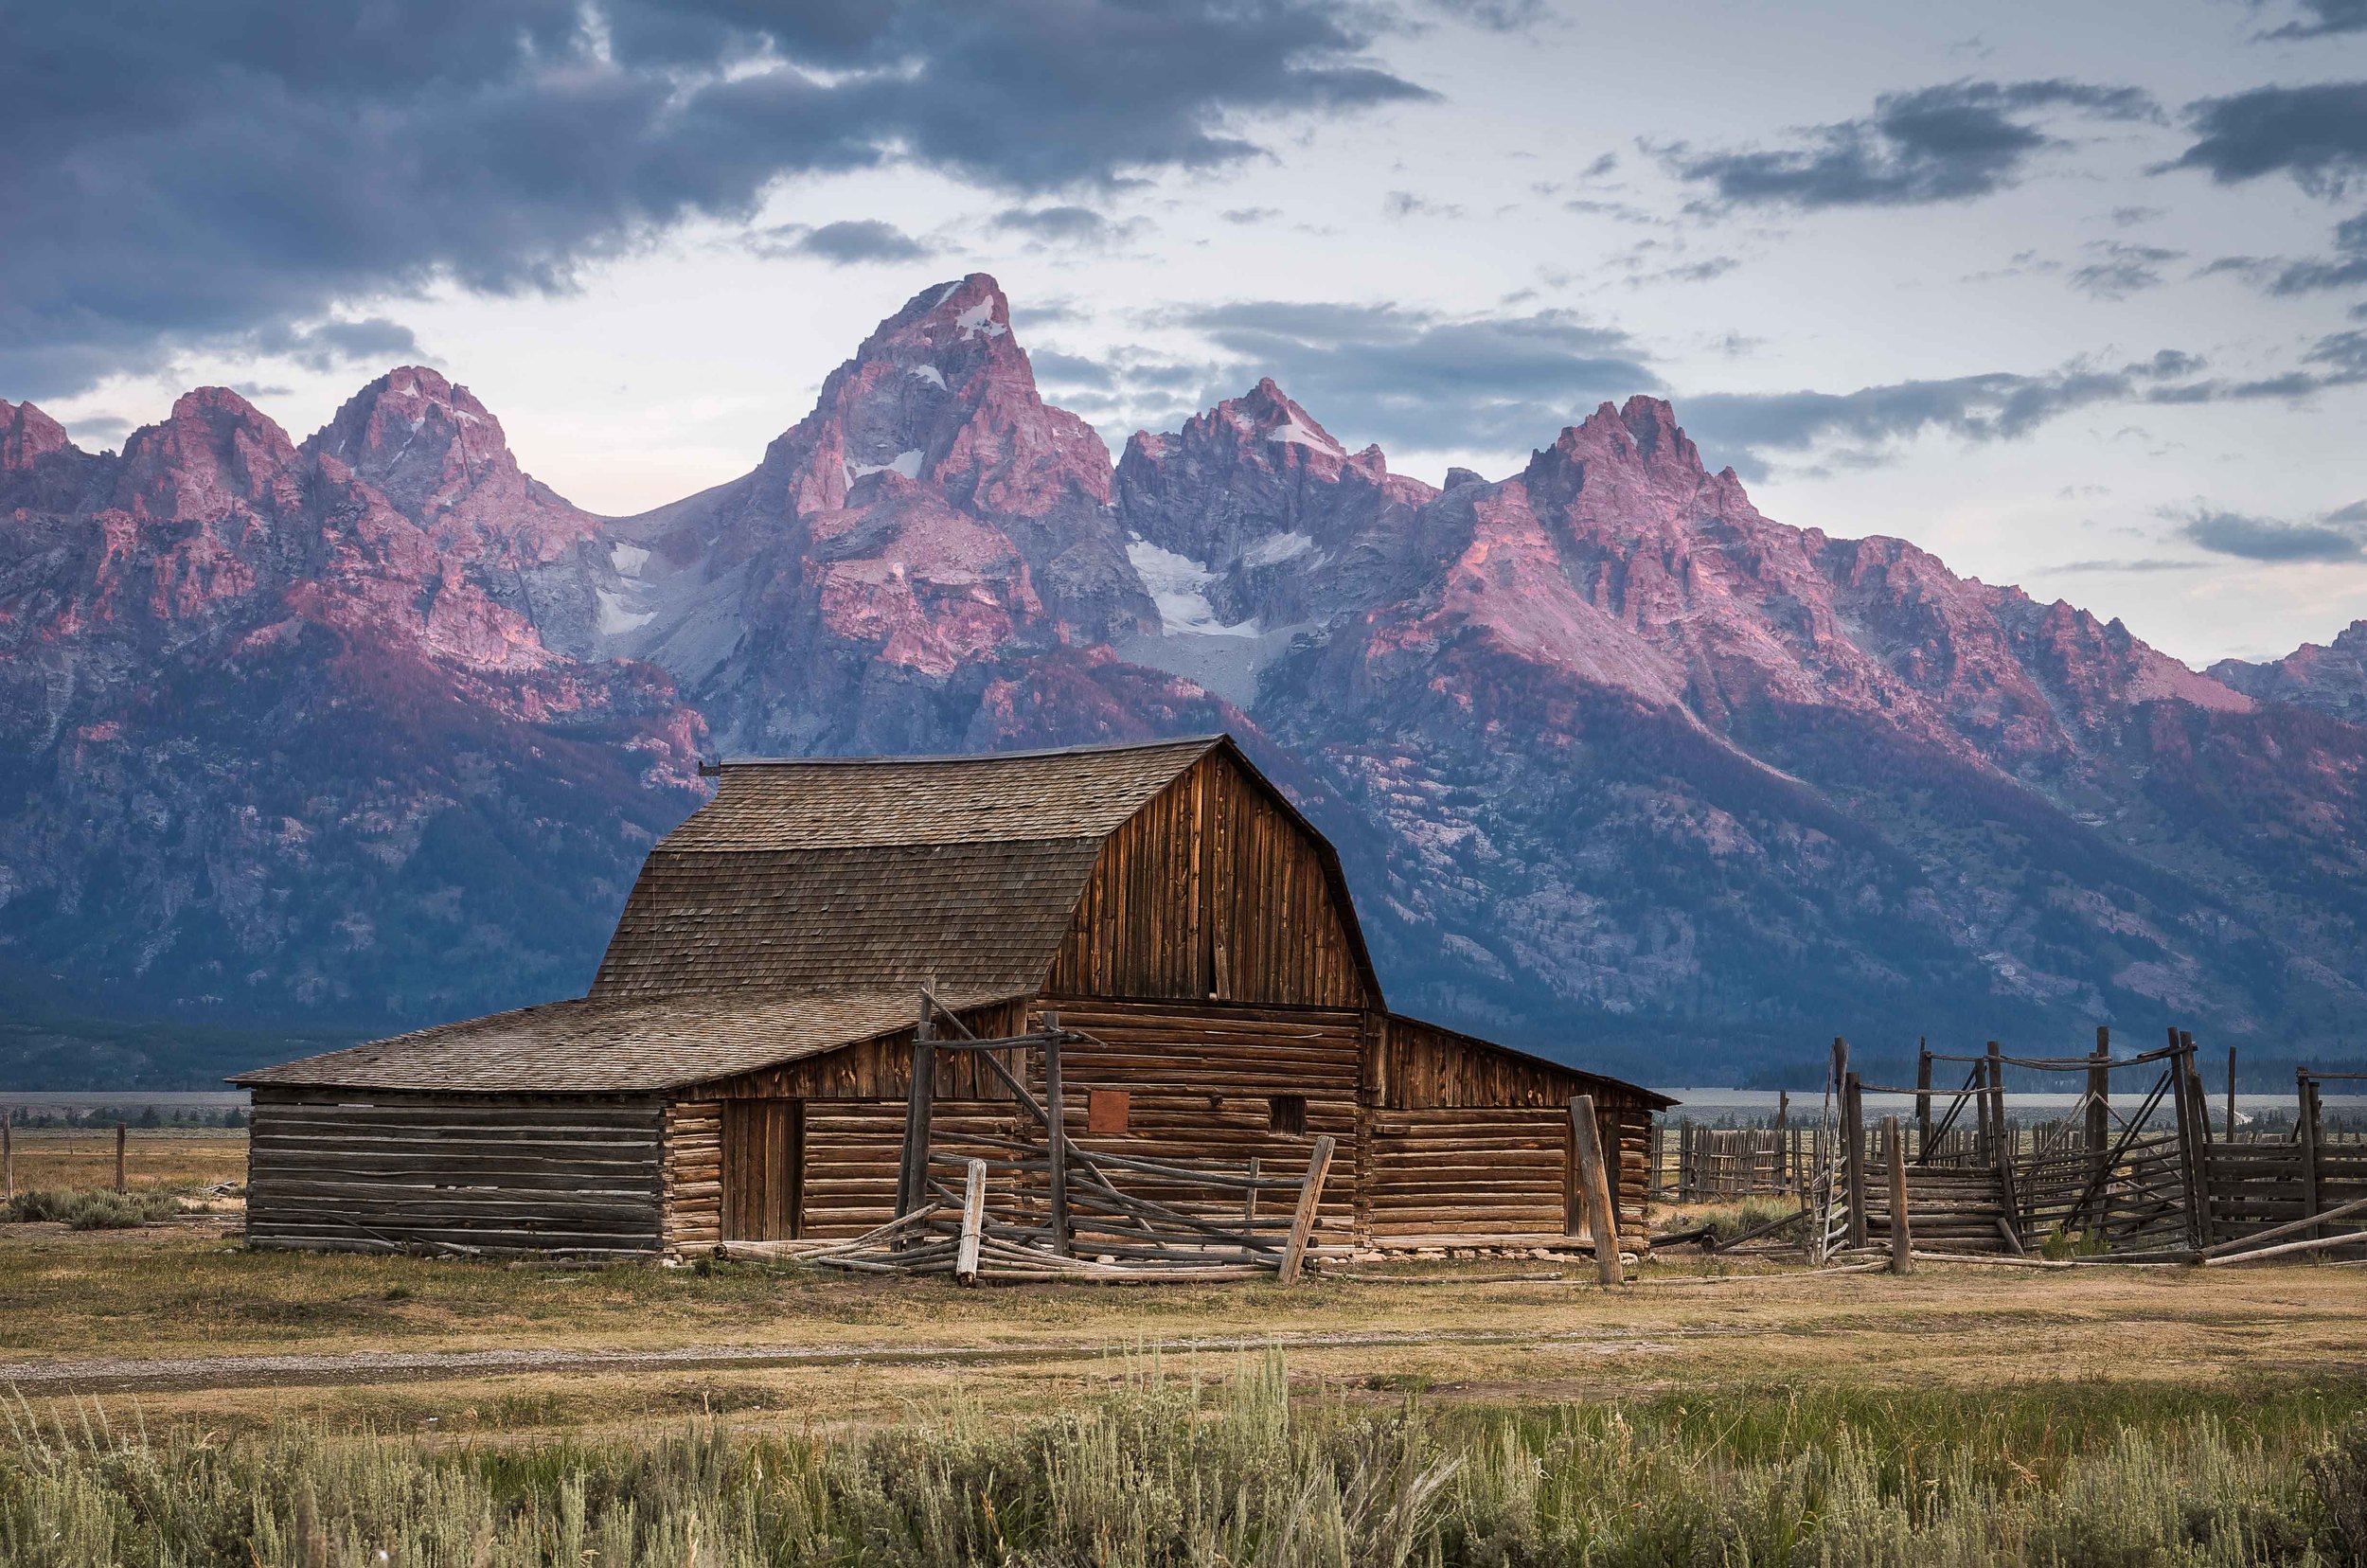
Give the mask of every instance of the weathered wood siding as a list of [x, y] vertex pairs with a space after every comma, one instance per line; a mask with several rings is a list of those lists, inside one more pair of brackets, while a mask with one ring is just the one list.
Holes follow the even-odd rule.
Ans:
[[[840, 1100], [894, 1099], [899, 1107], [909, 1093], [913, 1027], [909, 1026], [801, 1061], [735, 1076], [699, 1086], [696, 1092], [701, 1098], [826, 1099]], [[941, 1100], [1009, 1100], [1009, 1092], [976, 1052], [946, 1052], [936, 1054], [934, 1095]], [[963, 1011], [960, 1019], [973, 1033], [986, 1038], [1007, 1038], [1026, 1029], [1026, 1004], [1017, 1003]], [[938, 1025], [941, 1038], [958, 1038], [958, 1031], [949, 1024]], [[1006, 1052], [1005, 1064], [1016, 1072], [1016, 1060]], [[915, 993], [914, 1022], [918, 1020], [918, 994]]]
[[1218, 751], [1198, 762], [1106, 839], [1045, 989], [1048, 993], [1354, 1007], [1367, 1002], [1367, 981], [1343, 886], [1334, 879], [1322, 842], [1228, 755]]
[[[805, 1110], [805, 1167], [800, 1234], [808, 1238], [844, 1238], [862, 1234], [893, 1219], [905, 1117], [905, 1103], [899, 1101], [808, 1101]], [[938, 1100], [933, 1110], [933, 1150], [956, 1157], [1003, 1155], [1008, 1151], [969, 1140], [981, 1135], [1006, 1139], [1021, 1136], [1026, 1114], [1010, 1102]], [[941, 1165], [934, 1167], [937, 1180], [958, 1186], [958, 1175]]]
[[[1071, 1043], [1062, 1050], [1064, 1111], [1069, 1132], [1082, 1147], [1144, 1157], [1222, 1163], [1239, 1170], [1254, 1156], [1266, 1175], [1293, 1176], [1304, 1172], [1316, 1136], [1328, 1132], [1336, 1142], [1318, 1222], [1326, 1242], [1347, 1240], [1355, 1230], [1362, 1157], [1359, 1134], [1360, 1038], [1364, 1016], [1355, 1010], [1264, 1007], [1240, 1005], [1126, 1003], [1069, 996], [1045, 999], [1039, 1010], [1057, 1010], [1064, 1026], [1094, 1036], [1095, 1042]], [[1129, 1093], [1129, 1130], [1123, 1134], [1093, 1134], [1087, 1125], [1090, 1091], [1119, 1088]], [[1280, 1096], [1305, 1099], [1304, 1132], [1272, 1131], [1273, 1098]], [[1041, 1059], [1031, 1063], [1031, 1090], [1042, 1094]]]
[[805, 1100], [743, 1097], [721, 1100], [721, 1220], [722, 1239], [769, 1240], [795, 1238], [800, 1233]]
[[712, 1246], [721, 1238], [721, 1107], [718, 1101], [674, 1101], [667, 1107], [665, 1128], [664, 1206], [664, 1240], [667, 1251], [680, 1253]]
[[1373, 1236], [1562, 1235], [1571, 1221], [1572, 1176], [1568, 1101], [1579, 1093], [1594, 1096], [1598, 1131], [1616, 1191], [1623, 1231], [1642, 1225], [1646, 1192], [1650, 1107], [1626, 1085], [1509, 1052], [1459, 1033], [1413, 1020], [1390, 1016], [1378, 1028], [1366, 1082], [1374, 1180], [1368, 1204]]
[[428, 1245], [488, 1251], [652, 1252], [660, 1247], [664, 1106], [655, 1096], [505, 1096], [258, 1089], [254, 1097], [246, 1228], [251, 1245], [375, 1250]]

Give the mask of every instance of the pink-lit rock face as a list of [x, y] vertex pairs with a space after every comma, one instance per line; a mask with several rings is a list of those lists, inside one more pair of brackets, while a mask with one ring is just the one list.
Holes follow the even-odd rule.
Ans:
[[[21, 808], [0, 820], [0, 950], [91, 984], [119, 1007], [164, 1006], [221, 1019], [308, 1013], [391, 1026], [571, 989], [648, 842], [697, 799], [698, 721], [653, 668], [575, 658], [545, 644], [520, 602], [520, 574], [583, 515], [536, 495], [492, 433], [455, 477], [403, 454], [410, 416], [386, 398], [350, 423], [349, 461], [288, 436], [236, 393], [205, 387], [106, 456], [79, 453], [36, 410], [11, 409], [0, 426], [11, 460], [0, 469], [0, 710], [9, 739], [0, 782]], [[532, 866], [533, 914], [489, 915], [482, 899], [504, 866]], [[452, 389], [399, 371], [378, 389], [448, 400]]]
[[71, 444], [62, 426], [31, 402], [13, 404], [0, 399], [0, 472], [29, 471], [42, 456], [65, 450]]
[[1455, 471], [1443, 492], [1340, 437], [1270, 379], [1163, 434], [1135, 433], [1116, 464], [1082, 419], [1044, 404], [995, 280], [976, 275], [927, 288], [871, 333], [747, 474], [637, 518], [594, 517], [526, 475], [489, 409], [431, 369], [391, 370], [299, 446], [233, 393], [196, 391], [114, 455], [80, 453], [38, 409], [0, 403], [0, 714], [20, 743], [1, 757], [0, 879], [0, 959], [85, 973], [181, 1007], [376, 1008], [402, 1022], [570, 991], [588, 971], [641, 848], [694, 799], [693, 748], [780, 754], [937, 752], [1235, 730], [1341, 846], [1392, 1002], [1641, 1074], [1675, 1071], [1665, 1046], [1742, 1064], [1811, 1057], [1830, 1036], [2055, 1044], [2098, 1022], [2176, 1021], [2255, 1042], [2367, 1025], [2367, 623], [2276, 664], [2193, 671], [2082, 609], [1967, 579], [1899, 538], [1840, 539], [1763, 517], [1732, 472], [1710, 472], [1667, 402], [1640, 397], [1578, 419], [1506, 478]]
[[2260, 664], [2230, 659], [2210, 667], [2209, 675], [2261, 701], [2291, 704], [2353, 722], [2367, 722], [2367, 620], [2356, 620], [2326, 645], [2305, 644], [2282, 659]]

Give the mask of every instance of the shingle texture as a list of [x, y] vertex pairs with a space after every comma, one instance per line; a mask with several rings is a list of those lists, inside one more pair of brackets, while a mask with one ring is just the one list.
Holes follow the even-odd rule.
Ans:
[[783, 989], [889, 989], [924, 983], [1017, 990], [1041, 983], [1069, 925], [1104, 839], [1219, 741], [1206, 739], [1142, 746], [935, 759], [726, 763], [716, 798], [661, 841], [645, 864], [590, 993], [595, 1001]]
[[1218, 738], [1041, 753], [914, 759], [746, 761], [725, 764], [716, 797], [662, 841], [669, 851], [733, 852], [838, 847], [1001, 843], [1105, 837], [1214, 746]]
[[1035, 993], [1044, 981], [1107, 836], [1222, 739], [1212, 738], [1145, 745], [949, 758], [726, 763], [715, 798], [658, 844], [646, 863], [587, 997], [406, 1034], [238, 1078], [242, 1084], [530, 1093], [661, 1090], [792, 1061], [911, 1025], [925, 983], [950, 1007], [972, 1007]]
[[[916, 989], [887, 991], [838, 992], [621, 1004], [571, 1000], [426, 1029], [240, 1076], [231, 1081], [245, 1085], [524, 1094], [659, 1091], [796, 1060], [913, 1025], [919, 1013]], [[937, 993], [942, 1004], [956, 1010], [1004, 1001], [1023, 992], [985, 994], [948, 988]]]

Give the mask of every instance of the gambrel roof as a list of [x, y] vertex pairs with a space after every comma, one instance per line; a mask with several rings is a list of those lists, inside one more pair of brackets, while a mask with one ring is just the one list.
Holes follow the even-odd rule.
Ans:
[[[956, 1009], [1032, 996], [1041, 989], [1107, 838], [1209, 753], [1225, 750], [1295, 820], [1298, 814], [1225, 737], [944, 757], [726, 761], [714, 798], [659, 842], [649, 857], [586, 997], [421, 1030], [234, 1078], [239, 1084], [498, 1092], [629, 1092], [676, 1087], [803, 1059], [910, 1025], [924, 984]], [[1335, 853], [1309, 826], [1339, 902], [1359, 970], [1371, 973]]]

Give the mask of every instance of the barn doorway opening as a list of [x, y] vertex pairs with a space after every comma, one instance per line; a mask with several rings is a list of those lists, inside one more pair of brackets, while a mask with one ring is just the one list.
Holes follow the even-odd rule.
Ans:
[[799, 1099], [751, 1098], [723, 1100], [721, 1236], [730, 1240], [794, 1240], [801, 1236], [805, 1159], [805, 1104]]

